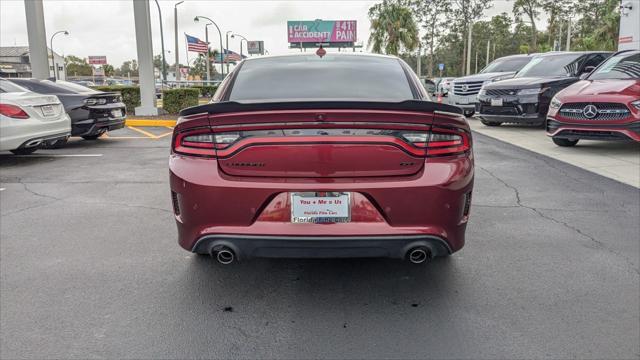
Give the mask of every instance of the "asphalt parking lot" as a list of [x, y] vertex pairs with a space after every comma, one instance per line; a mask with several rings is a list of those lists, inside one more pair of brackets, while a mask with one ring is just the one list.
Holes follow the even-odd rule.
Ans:
[[634, 187], [475, 133], [476, 187], [465, 249], [421, 267], [393, 260], [366, 259], [346, 260], [255, 260], [223, 267], [208, 258], [191, 255], [177, 246], [168, 187], [169, 128], [144, 128], [153, 137], [127, 128], [95, 142], [73, 140], [66, 149], [39, 151], [36, 156], [0, 155], [0, 358], [496, 358], [640, 358], [640, 191]]

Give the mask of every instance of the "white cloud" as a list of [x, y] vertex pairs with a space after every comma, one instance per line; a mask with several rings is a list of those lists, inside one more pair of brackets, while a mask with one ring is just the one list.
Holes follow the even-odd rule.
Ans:
[[[358, 38], [366, 45], [368, 38], [370, 25], [367, 15], [368, 8], [377, 1], [214, 1], [187, 0], [178, 7], [179, 33], [179, 52], [181, 63], [185, 62], [185, 44], [182, 34], [186, 32], [204, 39], [204, 24], [192, 21], [196, 15], [211, 17], [220, 27], [225, 42], [225, 31], [232, 30], [252, 40], [265, 40], [265, 46], [271, 54], [293, 52], [288, 47], [286, 36], [286, 20], [311, 20], [319, 18], [329, 20], [358, 20]], [[57, 52], [85, 57], [92, 55], [106, 55], [109, 63], [119, 66], [123, 61], [136, 57], [136, 50], [132, 0], [44, 0], [46, 30], [49, 36], [59, 30], [69, 30], [70, 36], [56, 36], [54, 47]], [[0, 5], [0, 46], [24, 45], [28, 44], [23, 0], [1, 0]], [[167, 62], [174, 63], [174, 4], [178, 1], [159, 0], [162, 12], [165, 42], [165, 49], [170, 51]], [[158, 13], [155, 1], [150, 1], [154, 53], [161, 53]], [[496, 0], [491, 10], [487, 12], [488, 16], [505, 11], [510, 13], [512, 4], [504, 0]], [[209, 33], [212, 47], [219, 48], [219, 41], [216, 33]], [[239, 40], [229, 38], [229, 48], [239, 52]], [[196, 54], [190, 53], [191, 58]]]

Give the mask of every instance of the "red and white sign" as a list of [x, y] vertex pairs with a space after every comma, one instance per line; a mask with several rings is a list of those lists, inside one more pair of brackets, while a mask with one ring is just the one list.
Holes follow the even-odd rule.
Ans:
[[94, 65], [103, 65], [107, 64], [107, 61], [106, 56], [88, 56], [88, 63]]

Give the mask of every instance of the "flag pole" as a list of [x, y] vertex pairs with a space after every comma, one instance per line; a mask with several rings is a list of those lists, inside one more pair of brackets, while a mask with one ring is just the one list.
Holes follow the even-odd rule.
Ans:
[[[185, 37], [185, 44], [186, 60], [186, 64], [188, 69], [190, 69], [190, 66], [188, 52], [189, 52], [188, 47], [187, 35], [188, 34], [184, 33]], [[188, 82], [189, 78], [189, 74], [187, 72], [187, 76], [186, 79]]]

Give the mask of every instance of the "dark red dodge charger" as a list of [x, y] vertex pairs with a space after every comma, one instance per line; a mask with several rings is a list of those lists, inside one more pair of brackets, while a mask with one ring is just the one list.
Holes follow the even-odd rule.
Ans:
[[462, 248], [469, 214], [474, 175], [474, 164], [470, 129], [459, 108], [430, 101], [425, 90], [408, 65], [396, 57], [337, 53], [322, 56], [307, 54], [253, 58], [243, 61], [223, 82], [209, 104], [184, 109], [174, 131], [170, 161], [170, 186], [180, 245], [185, 249], [200, 254], [212, 254], [223, 264], [254, 257], [392, 257], [422, 264], [435, 256], [446, 256]]

